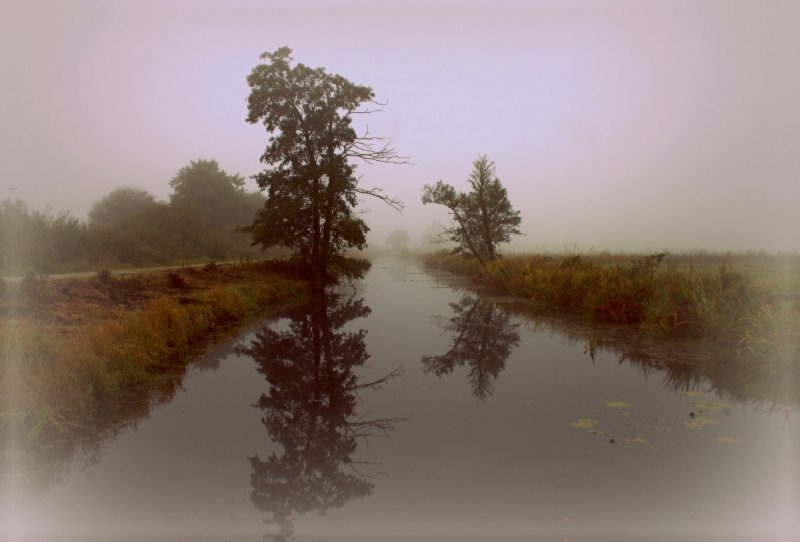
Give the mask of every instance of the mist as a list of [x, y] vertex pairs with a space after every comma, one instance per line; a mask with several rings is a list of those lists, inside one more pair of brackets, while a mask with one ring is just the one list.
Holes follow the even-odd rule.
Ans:
[[247, 191], [257, 187], [250, 177], [264, 168], [258, 161], [269, 138], [263, 126], [246, 124], [248, 88], [245, 79], [263, 52], [289, 45], [297, 62], [323, 68], [374, 89], [383, 111], [359, 118], [359, 130], [391, 138], [393, 146], [414, 165], [365, 165], [358, 168], [364, 186], [377, 186], [407, 203], [402, 215], [376, 201], [364, 201], [371, 246], [380, 246], [393, 230], [407, 230], [413, 246], [448, 216], [441, 207], [420, 205], [422, 186], [442, 180], [464, 191], [472, 161], [481, 153], [491, 158], [515, 208], [521, 211], [523, 236], [506, 250], [560, 250], [566, 243], [583, 250], [642, 251], [668, 249], [800, 251], [800, 215], [793, 210], [799, 198], [800, 68], [798, 64], [800, 7], [791, 2], [609, 2], [600, 7], [595, 2], [409, 3], [234, 2], [4, 2], [0, 5], [0, 119], [0, 172], [3, 197], [20, 198], [35, 208], [67, 209], [83, 219], [93, 203], [121, 185], [139, 186], [166, 201], [171, 178], [191, 161], [216, 159], [225, 171], [245, 176]]

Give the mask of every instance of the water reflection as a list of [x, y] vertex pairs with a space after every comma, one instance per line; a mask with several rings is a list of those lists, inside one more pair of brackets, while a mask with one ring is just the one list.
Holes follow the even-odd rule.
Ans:
[[[800, 368], [790, 357], [777, 355], [770, 360], [754, 359], [742, 351], [713, 344], [673, 341], [657, 337], [647, 330], [635, 330], [627, 326], [605, 325], [588, 325], [567, 316], [548, 313], [524, 304], [508, 304], [503, 306], [505, 312], [524, 323], [525, 327], [535, 332], [545, 331], [561, 337], [567, 344], [585, 344], [584, 350], [593, 361], [595, 355], [602, 352], [613, 354], [619, 364], [627, 364], [638, 369], [646, 379], [660, 374], [663, 387], [677, 394], [696, 391], [713, 392], [723, 401], [754, 406], [762, 410], [787, 412], [800, 410]], [[793, 344], [797, 344], [797, 338], [792, 338]]]
[[720, 398], [728, 402], [752, 405], [764, 410], [797, 410], [800, 405], [800, 375], [796, 368], [786, 365], [773, 364], [769, 367], [735, 355], [723, 356], [717, 355], [698, 359], [680, 360], [644, 357], [624, 352], [619, 355], [619, 363], [627, 362], [641, 370], [644, 375], [662, 373], [664, 386], [677, 394], [689, 391], [713, 389]]
[[264, 411], [263, 421], [272, 439], [284, 448], [282, 455], [274, 453], [264, 460], [257, 456], [251, 457], [251, 500], [266, 516], [265, 522], [279, 526], [278, 534], [267, 535], [267, 539], [282, 541], [292, 538], [294, 530], [293, 515], [316, 510], [320, 514], [342, 506], [351, 500], [369, 495], [374, 487], [369, 478], [352, 458], [359, 440], [384, 435], [405, 418], [366, 419], [357, 413], [360, 390], [377, 389], [401, 374], [402, 369], [397, 369], [378, 380], [364, 382], [353, 373], [354, 369], [362, 367], [369, 358], [365, 343], [366, 330], [343, 331], [343, 327], [352, 320], [368, 316], [371, 311], [362, 300], [328, 295], [292, 316], [288, 331], [280, 332], [264, 327], [248, 347], [239, 349], [240, 353], [249, 355], [256, 361], [258, 370], [270, 384], [269, 392], [262, 395], [255, 406]]
[[483, 402], [493, 394], [495, 381], [504, 369], [511, 353], [519, 344], [521, 327], [536, 333], [545, 331], [569, 344], [584, 345], [588, 360], [593, 363], [595, 355], [601, 352], [612, 353], [620, 364], [629, 364], [639, 370], [645, 378], [660, 375], [664, 387], [679, 395], [697, 391], [712, 392], [725, 402], [750, 405], [763, 410], [787, 413], [800, 410], [800, 367], [794, 360], [800, 347], [800, 331], [779, 329], [775, 333], [773, 349], [776, 354], [768, 361], [749, 357], [746, 351], [710, 344], [666, 340], [647, 330], [615, 325], [590, 323], [573, 315], [544, 310], [529, 303], [496, 303], [484, 300], [475, 291], [462, 292], [459, 302], [450, 304], [454, 316], [434, 316], [433, 321], [452, 336], [449, 349], [444, 355], [422, 357], [423, 370], [441, 377], [451, 373], [458, 367], [467, 366], [470, 370], [467, 376], [474, 397]]
[[465, 292], [459, 302], [449, 304], [456, 316], [450, 318], [439, 316], [432, 317], [438, 326], [452, 335], [450, 349], [443, 355], [422, 357], [424, 373], [433, 373], [440, 377], [450, 373], [457, 367], [467, 366], [471, 369], [467, 376], [472, 390], [472, 395], [480, 401], [484, 401], [493, 394], [495, 381], [505, 367], [506, 361], [513, 349], [519, 345], [520, 337], [518, 330], [519, 324], [512, 322], [512, 315], [498, 307], [484, 301], [475, 292]]
[[0, 493], [0, 499], [18, 499], [37, 498], [46, 492], [64, 483], [72, 471], [86, 471], [98, 464], [119, 437], [132, 429], [136, 430], [141, 422], [148, 419], [155, 410], [172, 402], [177, 394], [184, 390], [182, 384], [185, 373], [169, 375], [137, 394], [132, 394], [123, 401], [108, 406], [106, 411], [94, 412], [75, 423], [66, 423], [37, 432], [40, 423], [28, 421], [25, 413], [0, 411]]

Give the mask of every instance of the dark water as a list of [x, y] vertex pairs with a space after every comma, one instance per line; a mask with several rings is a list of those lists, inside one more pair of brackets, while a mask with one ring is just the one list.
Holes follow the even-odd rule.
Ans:
[[786, 383], [732, 369], [736, 364], [685, 344], [657, 347], [627, 330], [594, 329], [496, 300], [485, 301], [469, 290], [450, 287], [449, 280], [425, 273], [411, 261], [378, 261], [357, 291], [346, 288], [324, 302], [249, 327], [199, 360], [170, 402], [152, 407], [149, 416], [77, 451], [53, 475], [48, 488], [18, 499], [5, 535], [12, 540], [162, 540], [255, 541], [266, 535], [301, 541], [399, 540], [799, 540], [797, 398]]

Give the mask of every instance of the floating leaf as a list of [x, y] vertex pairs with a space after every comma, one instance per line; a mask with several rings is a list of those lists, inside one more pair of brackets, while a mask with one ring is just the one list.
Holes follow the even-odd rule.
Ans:
[[626, 443], [633, 446], [636, 446], [645, 444], [645, 440], [641, 438], [637, 437], [632, 437], [625, 440]]
[[610, 407], [615, 408], [629, 408], [634, 406], [633, 404], [617, 400], [601, 400], [600, 402], [605, 404]]
[[587, 429], [592, 427], [598, 423], [598, 420], [586, 419], [581, 419], [576, 422], [569, 424], [573, 427], [584, 429]]
[[616, 413], [617, 418], [618, 417], [626, 417], [630, 416], [630, 412], [620, 411]]
[[591, 430], [590, 433], [595, 434], [604, 434], [604, 432], [595, 430]]
[[692, 391], [684, 391], [679, 394], [682, 396], [688, 396], [693, 397], [705, 395], [706, 394], [702, 392]]
[[693, 403], [688, 406], [695, 407], [699, 409], [715, 409], [719, 410], [733, 407], [734, 405], [729, 403], [721, 402], [713, 402], [709, 403]]
[[694, 422], [683, 422], [683, 423], [686, 427], [690, 429], [694, 429], [702, 427], [702, 424]]
[[739, 443], [742, 441], [731, 437], [716, 437], [716, 440], [721, 443]]
[[719, 425], [718, 421], [710, 418], [700, 417], [696, 417], [693, 419], [693, 423], [704, 425]]

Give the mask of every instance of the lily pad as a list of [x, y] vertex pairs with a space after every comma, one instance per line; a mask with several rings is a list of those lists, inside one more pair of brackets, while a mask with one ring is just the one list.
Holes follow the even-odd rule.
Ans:
[[719, 425], [719, 421], [710, 418], [700, 417], [696, 417], [693, 419], [693, 423], [704, 425]]
[[712, 402], [708, 403], [693, 403], [688, 406], [695, 407], [699, 409], [715, 409], [720, 410], [733, 407], [734, 405], [729, 403], [721, 402]]
[[584, 429], [587, 429], [592, 427], [598, 423], [598, 420], [586, 419], [581, 419], [576, 422], [569, 424], [573, 427]]
[[633, 404], [621, 401], [614, 399], [616, 400], [601, 400], [600, 402], [605, 404], [610, 407], [615, 408], [629, 408], [634, 406]]
[[693, 397], [705, 395], [706, 394], [702, 392], [692, 391], [684, 391], [679, 394], [682, 396], [688, 396]]
[[699, 417], [695, 417], [690, 421], [684, 422], [685, 426], [691, 429], [699, 428], [705, 425], [719, 425], [719, 421], [709, 418]]
[[716, 440], [721, 443], [739, 443], [742, 441], [731, 437], [716, 437]]
[[636, 437], [632, 437], [625, 440], [626, 443], [633, 446], [636, 446], [645, 444], [645, 440], [642, 438]]

